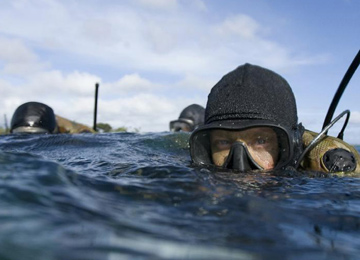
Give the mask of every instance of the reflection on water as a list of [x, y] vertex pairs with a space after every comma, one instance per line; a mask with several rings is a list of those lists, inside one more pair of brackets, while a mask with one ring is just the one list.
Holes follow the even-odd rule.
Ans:
[[237, 174], [191, 168], [187, 142], [189, 135], [184, 133], [124, 134], [106, 134], [15, 136], [0, 136], [0, 221], [1, 225], [0, 240], [0, 259], [109, 259], [130, 258], [193, 259], [356, 259], [360, 251], [360, 179], [355, 177], [326, 176], [316, 173], [282, 172], [247, 174]]

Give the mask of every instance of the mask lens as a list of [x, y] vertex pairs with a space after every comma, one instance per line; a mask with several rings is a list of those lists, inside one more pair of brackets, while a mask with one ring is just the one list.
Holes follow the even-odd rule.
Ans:
[[214, 166], [224, 167], [231, 160], [233, 165], [240, 165], [237, 161], [240, 158], [228, 158], [233, 156], [233, 154], [238, 154], [236, 143], [241, 143], [245, 152], [240, 153], [245, 157], [240, 160], [246, 162], [247, 161], [254, 166], [252, 169], [256, 169], [269, 170], [287, 162], [290, 156], [290, 148], [288, 135], [286, 131], [280, 128], [269, 126], [258, 126], [240, 130], [232, 129], [211, 129], [200, 132], [193, 139], [193, 144], [194, 144], [192, 157], [194, 162], [198, 162], [201, 164], [205, 164], [205, 156], [198, 154], [198, 151], [204, 151], [204, 148], [208, 150], [209, 160]]
[[191, 132], [193, 129], [193, 127], [190, 123], [181, 121], [171, 121], [170, 124], [170, 131], [177, 132], [181, 131], [186, 132]]
[[26, 126], [22, 127], [18, 127], [12, 130], [12, 133], [21, 133], [38, 134], [48, 134], [49, 132], [49, 131], [45, 129], [40, 127], [35, 127]]

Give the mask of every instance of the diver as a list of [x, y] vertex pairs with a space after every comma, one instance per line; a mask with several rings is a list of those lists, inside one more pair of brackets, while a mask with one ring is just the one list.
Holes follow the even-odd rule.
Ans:
[[28, 102], [19, 106], [15, 111], [11, 120], [11, 124], [10, 133], [18, 133], [41, 134], [71, 133], [84, 133], [86, 132], [91, 133], [96, 132], [85, 125], [73, 122], [69, 120], [59, 116], [55, 114], [52, 108], [45, 104], [38, 102]]
[[195, 130], [198, 127], [204, 124], [204, 119], [205, 109], [201, 106], [197, 104], [193, 104], [188, 106], [180, 113], [179, 119], [171, 121], [169, 125], [170, 129], [170, 131], [177, 132], [181, 131], [186, 132], [191, 132]]
[[10, 133], [29, 133], [48, 134], [57, 133], [58, 130], [55, 115], [53, 109], [45, 104], [37, 102], [28, 102], [19, 106], [15, 111], [11, 120], [11, 124]]
[[205, 111], [205, 124], [197, 128], [190, 136], [190, 153], [193, 164], [200, 166], [216, 167], [224, 169], [229, 169], [240, 172], [259, 171], [267, 171], [281, 169], [299, 169], [326, 172], [360, 172], [360, 157], [358, 152], [351, 146], [338, 138], [323, 136], [311, 151], [307, 151], [306, 147], [317, 137], [316, 133], [306, 130], [298, 120], [296, 103], [294, 95], [290, 86], [284, 78], [270, 70], [250, 64], [244, 64], [224, 76], [212, 89], [209, 95]]

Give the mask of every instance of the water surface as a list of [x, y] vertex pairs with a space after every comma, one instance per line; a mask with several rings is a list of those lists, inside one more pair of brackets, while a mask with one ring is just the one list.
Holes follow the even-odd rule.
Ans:
[[50, 135], [9, 135], [0, 137], [0, 259], [213, 259], [357, 259], [360, 252], [360, 178], [350, 177], [325, 176], [317, 173], [281, 172], [248, 175], [217, 172], [191, 167], [188, 146], [189, 134], [157, 133], [141, 134], [125, 133], [110, 134]]

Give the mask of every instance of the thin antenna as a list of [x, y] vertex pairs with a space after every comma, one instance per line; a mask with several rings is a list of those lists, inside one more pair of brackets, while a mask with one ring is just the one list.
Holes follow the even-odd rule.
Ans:
[[94, 131], [97, 131], [97, 126], [96, 128], [97, 120], [97, 107], [98, 95], [99, 83], [96, 83], [95, 86], [95, 100], [94, 115], [94, 122], [93, 127]]
[[[340, 84], [334, 96], [331, 104], [329, 108], [323, 124], [323, 129], [322, 127], [323, 131], [327, 125], [331, 122], [333, 116], [339, 101], [345, 89], [360, 63], [360, 49], [349, 67]], [[344, 128], [339, 135], [339, 136], [342, 140]], [[324, 133], [327, 134], [327, 131]]]

